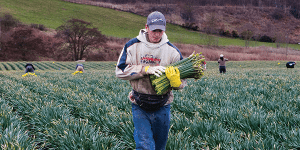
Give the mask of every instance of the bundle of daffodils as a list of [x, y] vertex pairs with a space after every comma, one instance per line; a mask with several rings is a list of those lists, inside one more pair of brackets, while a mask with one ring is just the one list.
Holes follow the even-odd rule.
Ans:
[[[203, 64], [205, 60], [204, 56], [202, 56], [202, 53], [197, 53], [199, 54], [193, 54], [186, 58], [182, 60], [172, 64], [166, 67], [172, 67], [176, 68], [177, 67], [180, 73], [180, 78], [183, 79], [190, 78], [199, 79], [204, 75], [204, 71]], [[154, 75], [150, 75], [150, 78], [153, 86], [157, 94], [160, 95], [164, 94], [170, 87], [170, 82], [167, 77], [165, 73], [164, 73], [159, 77], [158, 77]]]
[[78, 73], [83, 73], [83, 71], [75, 71], [75, 72], [71, 74], [76, 75]]
[[22, 75], [22, 77], [24, 77], [28, 75], [29, 75], [38, 76], [34, 74], [36, 73], [31, 73], [29, 72]]

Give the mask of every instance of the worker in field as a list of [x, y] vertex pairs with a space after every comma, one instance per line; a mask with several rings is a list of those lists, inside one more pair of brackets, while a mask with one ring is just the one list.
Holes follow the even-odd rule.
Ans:
[[205, 71], [206, 69], [206, 62], [205, 61], [200, 65], [202, 66]]
[[82, 64], [77, 64], [76, 67], [76, 71], [80, 71], [84, 72], [84, 65]]
[[77, 64], [75, 69], [76, 69], [74, 73], [71, 74], [76, 75], [78, 73], [83, 73], [84, 72], [84, 68], [83, 64]]
[[294, 68], [294, 67], [296, 64], [296, 62], [290, 61], [291, 62], [287, 62], [286, 65], [287, 68]]
[[226, 58], [225, 59], [223, 54], [221, 54], [219, 60], [218, 61], [219, 65], [219, 69], [220, 73], [226, 73], [226, 67], [225, 62], [229, 60]]
[[35, 68], [34, 68], [33, 64], [29, 63], [28, 63], [24, 66], [25, 68], [25, 73], [32, 72], [30, 73], [34, 73]]
[[[186, 85], [186, 79], [180, 79], [180, 73], [171, 67], [166, 68], [164, 67], [170, 64], [183, 59], [181, 52], [175, 46], [170, 43], [166, 34], [166, 20], [163, 14], [157, 11], [148, 14], [147, 21], [145, 29], [141, 29], [138, 36], [126, 43], [119, 57], [116, 68], [116, 76], [121, 79], [129, 81], [132, 87], [132, 91], [130, 92], [128, 97], [132, 104], [132, 111], [134, 127], [134, 138], [137, 150], [145, 149], [158, 150], [164, 150], [166, 146], [170, 124], [170, 105], [174, 97], [171, 90], [174, 89], [176, 90], [181, 89]], [[171, 88], [165, 93], [161, 95], [157, 95], [150, 81], [149, 75], [153, 74], [159, 77], [164, 71], [168, 72], [172, 72], [172, 78], [168, 78], [171, 84]]]

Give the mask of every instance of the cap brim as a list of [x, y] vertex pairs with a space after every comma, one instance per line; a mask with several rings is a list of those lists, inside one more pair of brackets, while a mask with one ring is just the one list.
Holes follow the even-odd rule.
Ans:
[[163, 25], [150, 25], [149, 27], [151, 31], [158, 29], [165, 31], [165, 26]]

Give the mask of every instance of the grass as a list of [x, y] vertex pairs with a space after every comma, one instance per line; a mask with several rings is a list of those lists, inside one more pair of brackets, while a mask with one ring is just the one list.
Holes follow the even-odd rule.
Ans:
[[[139, 16], [131, 13], [118, 11], [106, 8], [99, 7], [87, 5], [84, 5], [66, 2], [59, 0], [31, 0], [27, 1], [19, 0], [2, 0], [0, 3], [1, 8], [0, 12], [4, 13], [7, 12], [11, 14], [22, 22], [29, 24], [33, 23], [36, 24], [42, 24], [49, 28], [55, 29], [69, 19], [74, 18], [81, 19], [92, 23], [94, 27], [97, 27], [104, 35], [122, 38], [132, 38], [137, 36], [140, 29], [144, 28], [146, 21], [146, 17]], [[166, 32], [170, 41], [172, 42], [188, 44], [196, 44], [205, 45], [206, 43], [204, 40], [204, 34], [196, 32], [189, 31], [180, 27], [180, 26], [169, 24], [168, 23]], [[239, 46], [245, 46], [244, 40], [227, 38], [220, 37], [218, 44], [220, 46], [234, 45]], [[258, 42], [252, 42], [251, 46], [268, 46], [275, 47], [275, 44], [270, 43]], [[289, 48], [290, 47], [294, 49], [300, 49], [300, 46], [296, 44], [289, 44]]]

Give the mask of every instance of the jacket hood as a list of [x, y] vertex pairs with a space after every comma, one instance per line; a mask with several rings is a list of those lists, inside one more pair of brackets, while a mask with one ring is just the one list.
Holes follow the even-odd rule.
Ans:
[[146, 29], [141, 29], [138, 36], [137, 35], [137, 39], [141, 41], [143, 44], [144, 42], [147, 47], [156, 48], [161, 46], [167, 43], [168, 42], [169, 42], [167, 35], [166, 35], [164, 31], [161, 41], [158, 43], [151, 43], [147, 41], [146, 36]]

